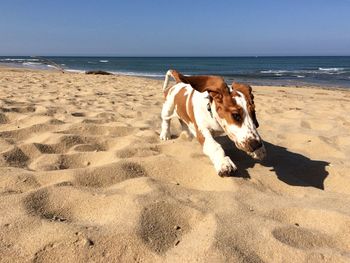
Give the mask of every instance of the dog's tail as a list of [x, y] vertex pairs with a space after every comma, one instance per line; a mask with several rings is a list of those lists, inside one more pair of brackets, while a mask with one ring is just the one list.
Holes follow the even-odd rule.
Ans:
[[172, 69], [168, 70], [166, 74], [165, 73], [165, 78], [163, 86], [163, 91], [164, 93], [167, 89], [169, 84], [170, 79], [168, 78], [172, 77], [176, 82], [177, 83], [182, 82], [180, 78], [181, 74], [176, 71], [177, 70], [170, 70]]
[[169, 79], [170, 77], [174, 78], [172, 74], [172, 70], [168, 70], [166, 74], [165, 73], [165, 78], [163, 86], [163, 92], [165, 92], [168, 87], [170, 79]]

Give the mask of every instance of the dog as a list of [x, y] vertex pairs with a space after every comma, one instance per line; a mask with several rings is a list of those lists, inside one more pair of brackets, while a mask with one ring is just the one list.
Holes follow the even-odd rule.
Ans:
[[[232, 176], [237, 169], [236, 165], [233, 162], [225, 153], [221, 145], [213, 137], [226, 135], [233, 141], [237, 148], [244, 151], [255, 159], [261, 160], [266, 156], [266, 151], [262, 140], [257, 130], [259, 124], [256, 117], [254, 101], [254, 97], [252, 93], [252, 88], [248, 85], [237, 83], [233, 83], [231, 87], [227, 85], [222, 77], [216, 76], [185, 76], [175, 70], [168, 70], [165, 76], [163, 91], [165, 97], [165, 101], [162, 108], [161, 117], [162, 121], [161, 125], [160, 140], [168, 140], [171, 138], [170, 129], [170, 122], [173, 117], [178, 118], [184, 131], [191, 135], [195, 136], [203, 147], [204, 154], [208, 156], [212, 162], [218, 175], [222, 177], [227, 176]], [[175, 85], [169, 88], [169, 83], [171, 77], [176, 81]]]

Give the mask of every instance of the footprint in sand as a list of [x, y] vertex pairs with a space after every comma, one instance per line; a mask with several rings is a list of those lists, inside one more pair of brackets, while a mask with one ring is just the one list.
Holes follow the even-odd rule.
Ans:
[[86, 187], [107, 187], [126, 180], [134, 178], [139, 177], [147, 176], [147, 173], [143, 167], [138, 163], [121, 161], [122, 162], [114, 163], [97, 167], [94, 167], [77, 172], [75, 176], [75, 184]]
[[289, 226], [277, 228], [272, 231], [272, 235], [278, 240], [283, 243], [293, 247], [301, 249], [324, 248], [333, 248], [339, 246], [338, 242], [330, 236], [323, 233], [317, 231], [295, 226]]
[[104, 136], [106, 135], [119, 137], [124, 136], [131, 134], [134, 129], [135, 128], [129, 127], [120, 126], [112, 127], [108, 126], [104, 126], [89, 124], [77, 124], [79, 125], [74, 125], [70, 128], [61, 132], [61, 133], [68, 134], [72, 134], [88, 136], [99, 136], [103, 135]]
[[161, 201], [151, 204], [142, 211], [139, 228], [139, 235], [143, 241], [147, 244], [150, 249], [159, 254], [164, 254], [169, 249], [179, 244], [181, 240], [182, 235], [186, 234], [190, 230], [190, 226], [188, 218], [192, 216], [181, 206], [163, 201]]
[[[7, 170], [1, 178], [2, 178], [1, 182], [0, 183], [0, 195], [14, 194], [23, 193], [34, 189], [40, 187], [39, 183], [32, 174], [28, 173], [24, 173], [18, 172], [17, 168], [16, 170], [11, 171]], [[1, 169], [0, 172], [1, 174]]]
[[311, 127], [309, 123], [309, 122], [302, 120], [300, 123], [300, 125], [302, 128], [311, 129]]
[[5, 115], [7, 114], [1, 113], [0, 114], [0, 124], [5, 124], [9, 123], [9, 120], [7, 116]]
[[38, 143], [31, 143], [27, 144], [24, 144], [19, 147], [22, 152], [30, 159], [32, 160], [36, 158], [37, 158], [43, 154], [52, 154], [56, 153], [54, 148], [50, 145]]
[[91, 223], [95, 226], [102, 226], [108, 224], [118, 224], [123, 222], [123, 218], [128, 217], [130, 221], [137, 221], [137, 212], [131, 214], [129, 210], [134, 211], [138, 210], [138, 205], [132, 196], [124, 196], [119, 193], [111, 193], [107, 195], [96, 190], [76, 187], [66, 181], [46, 188], [43, 188], [29, 194], [24, 198], [23, 203], [25, 209], [29, 215], [45, 220], [63, 223], [73, 223], [82, 226], [90, 226]]
[[26, 167], [30, 159], [21, 149], [17, 147], [13, 147], [13, 148], [7, 151], [0, 153], [0, 165], [3, 166], [7, 166], [18, 167], [22, 168]]
[[75, 263], [78, 262], [88, 262], [90, 257], [89, 258], [90, 249], [94, 247], [94, 242], [90, 239], [76, 236], [74, 237], [68, 238], [59, 242], [52, 242], [46, 245], [42, 248], [36, 252], [35, 252], [33, 261], [34, 263], [57, 262]]
[[77, 154], [68, 154], [70, 155], [62, 154], [48, 154], [42, 155], [29, 164], [28, 168], [35, 171], [42, 171], [63, 170], [70, 169], [83, 168], [90, 165], [90, 162], [86, 160], [88, 160], [87, 156], [79, 153]]
[[12, 130], [0, 132], [0, 137], [7, 138], [13, 138], [17, 140], [25, 140], [31, 137], [35, 134], [46, 132], [50, 131], [56, 128], [54, 125], [51, 125], [47, 123], [42, 123], [38, 124], [35, 124], [29, 127], [21, 128], [14, 130]]
[[47, 123], [53, 125], [60, 125], [65, 124], [65, 122], [61, 120], [54, 118], [50, 119]]
[[106, 151], [106, 147], [100, 144], [95, 143], [93, 144], [84, 144], [78, 145], [73, 148], [74, 151], [81, 152], [93, 152]]
[[96, 115], [96, 119], [97, 118], [110, 121], [117, 121], [117, 117], [115, 113], [114, 113], [102, 112], [104, 113], [100, 113]]
[[61, 203], [55, 202], [50, 199], [50, 195], [48, 189], [41, 189], [37, 191], [28, 195], [24, 200], [24, 207], [30, 215], [41, 217], [40, 218], [52, 221], [62, 222], [71, 221], [71, 214], [69, 210], [65, 208], [63, 208]]
[[[294, 244], [296, 242], [293, 238], [300, 234], [300, 236], [307, 235], [310, 239], [314, 238], [319, 240], [315, 241], [307, 239], [305, 242], [311, 241], [310, 246], [313, 244], [319, 244], [323, 239], [327, 240], [323, 242], [326, 246], [331, 240], [334, 246], [341, 247], [345, 247], [341, 244], [348, 242], [347, 238], [350, 234], [349, 225], [350, 227], [350, 216], [334, 211], [300, 208], [286, 208], [284, 209], [273, 210], [269, 213], [269, 217], [279, 222], [294, 226], [298, 226], [298, 228], [290, 227], [291, 228], [275, 230], [274, 236], [282, 242], [288, 242], [297, 246], [300, 244]], [[305, 228], [307, 233], [299, 233], [300, 231], [304, 231]], [[337, 239], [337, 241], [333, 243], [333, 239]], [[320, 235], [320, 239], [316, 238]], [[335, 225], [334, 222], [338, 222]], [[337, 238], [333, 238], [333, 237], [337, 236]], [[292, 234], [287, 233], [288, 231]]]
[[105, 123], [111, 122], [111, 120], [105, 119], [94, 119], [90, 118], [92, 119], [85, 119], [81, 122], [83, 123], [90, 124], [107, 124]]
[[119, 158], [123, 158], [140, 157], [145, 157], [158, 155], [160, 152], [160, 150], [158, 146], [140, 146], [136, 147], [128, 146], [116, 152], [116, 156]]
[[52, 146], [58, 154], [59, 153], [64, 153], [74, 146], [87, 143], [86, 142], [86, 140], [84, 137], [77, 135], [65, 135], [59, 138], [57, 143], [52, 144]]
[[3, 112], [7, 112], [22, 113], [30, 113], [35, 112], [36, 108], [37, 107], [31, 106], [25, 106], [23, 107], [15, 107], [5, 108], [5, 107], [1, 109]]
[[[41, 153], [52, 154], [56, 153], [57, 154], [61, 153], [62, 154], [72, 150], [79, 152], [103, 151], [108, 150], [108, 144], [112, 141], [107, 138], [96, 137], [92, 136], [70, 135], [63, 135], [56, 138], [49, 143], [44, 144], [42, 143], [32, 143]], [[30, 146], [25, 146], [28, 147]]]

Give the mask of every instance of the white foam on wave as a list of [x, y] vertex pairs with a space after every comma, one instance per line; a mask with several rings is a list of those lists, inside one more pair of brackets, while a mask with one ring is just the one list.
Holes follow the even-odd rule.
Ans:
[[260, 73], [265, 74], [272, 74], [276, 76], [279, 76], [279, 74], [293, 74], [297, 77], [305, 77], [304, 74], [321, 74], [336, 75], [346, 73], [345, 68], [321, 68], [321, 67], [317, 69], [319, 70], [309, 70], [305, 69], [295, 70], [264, 70], [260, 71]]
[[26, 65], [35, 65], [33, 66], [38, 65], [42, 65], [42, 63], [38, 62], [24, 62], [21, 64]]
[[260, 73], [267, 74], [276, 74], [287, 73], [290, 71], [284, 70], [262, 70], [264, 71], [260, 71]]
[[164, 74], [155, 73], [145, 72], [131, 72], [115, 71], [110, 71], [111, 73], [121, 75], [133, 76], [148, 77], [164, 77]]
[[4, 59], [0, 59], [0, 61], [7, 62], [32, 62], [39, 61], [39, 59], [34, 59], [18, 58], [6, 58]]
[[75, 73], [84, 73], [87, 71], [83, 70], [71, 69], [65, 69], [65, 71]]
[[52, 68], [56, 68], [57, 69], [59, 67], [52, 65], [45, 65], [48, 67]]
[[342, 71], [345, 69], [343, 68], [335, 68], [337, 67], [331, 68], [324, 68], [320, 67], [319, 69], [318, 67], [318, 70], [323, 71]]
[[108, 63], [110, 61], [106, 60], [99, 60], [100, 63]]
[[0, 59], [3, 61], [13, 61], [14, 62], [19, 61], [23, 61], [26, 59], [15, 59], [7, 58], [5, 59]]

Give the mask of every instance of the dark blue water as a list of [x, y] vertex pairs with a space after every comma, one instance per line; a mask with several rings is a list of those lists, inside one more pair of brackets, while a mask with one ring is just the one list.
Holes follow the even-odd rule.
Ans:
[[[44, 57], [58, 64], [69, 71], [105, 70], [113, 73], [160, 78], [162, 78], [168, 69], [176, 69], [184, 74], [220, 75], [224, 77], [229, 81], [233, 80], [246, 82], [251, 84], [270, 85], [317, 85], [343, 87], [350, 88], [350, 56], [342, 57], [176, 57], [69, 57]], [[0, 63], [13, 66], [17, 66], [33, 68], [53, 68], [49, 65], [41, 59], [29, 57], [0, 57]]]

